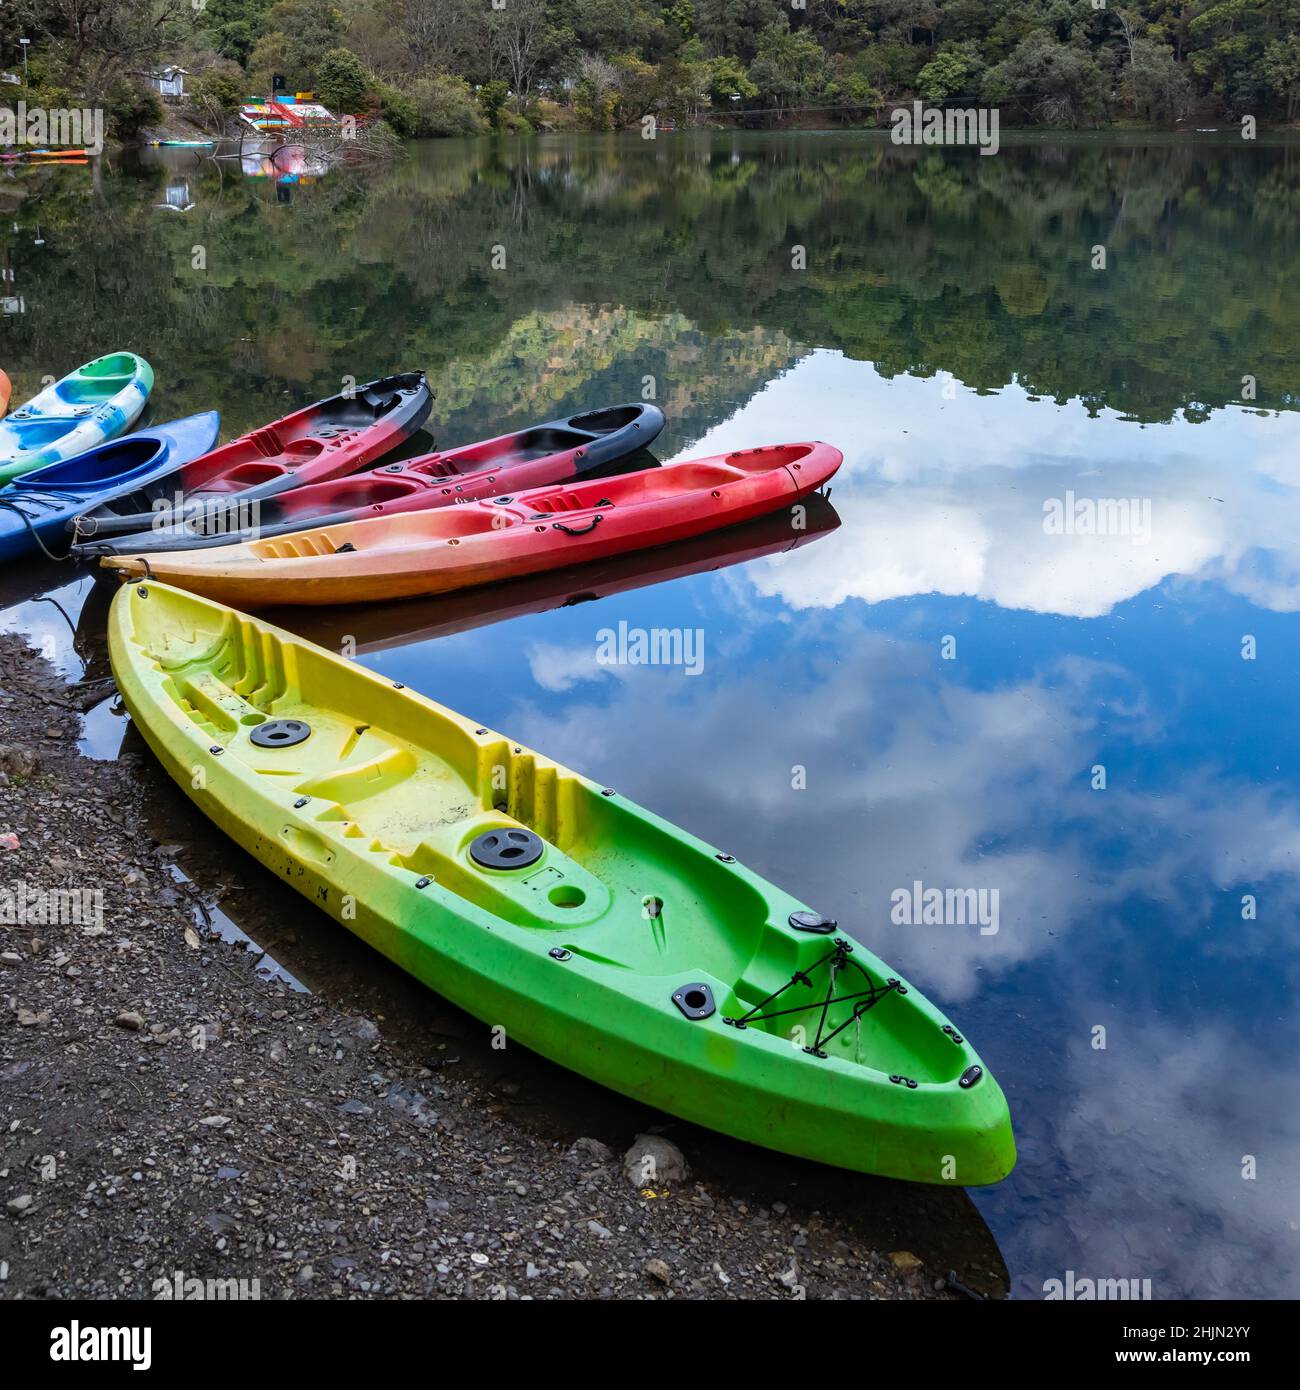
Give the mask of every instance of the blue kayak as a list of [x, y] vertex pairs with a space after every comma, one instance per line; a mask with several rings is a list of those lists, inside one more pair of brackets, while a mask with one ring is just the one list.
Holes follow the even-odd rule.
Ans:
[[67, 524], [90, 508], [148, 484], [212, 449], [219, 432], [219, 412], [207, 411], [164, 424], [102, 444], [67, 460], [27, 473], [20, 480], [0, 489], [0, 561], [44, 549], [52, 553], [66, 553], [69, 538], [65, 529]]

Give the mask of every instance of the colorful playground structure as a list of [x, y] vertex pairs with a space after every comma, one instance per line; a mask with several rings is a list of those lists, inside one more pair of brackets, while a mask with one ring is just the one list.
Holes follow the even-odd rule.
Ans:
[[266, 98], [253, 98], [240, 107], [240, 119], [260, 134], [286, 134], [307, 129], [328, 130], [339, 130], [345, 121], [355, 118], [334, 115], [322, 104], [314, 100], [311, 93], [299, 93], [293, 96], [281, 94]]

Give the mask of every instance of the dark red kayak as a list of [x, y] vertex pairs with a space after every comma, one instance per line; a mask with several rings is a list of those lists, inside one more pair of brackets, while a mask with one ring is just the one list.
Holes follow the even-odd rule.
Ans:
[[665, 427], [662, 411], [650, 404], [625, 404], [554, 421], [446, 451], [436, 452], [345, 477], [298, 486], [250, 507], [242, 506], [247, 494], [239, 494], [238, 504], [223, 514], [219, 503], [168, 527], [152, 526], [135, 534], [93, 532], [77, 553], [85, 557], [208, 548], [389, 514], [420, 510], [496, 496], [508, 488], [516, 492], [586, 476], [649, 445]]
[[149, 530], [162, 513], [174, 525], [238, 503], [242, 507], [302, 486], [344, 477], [382, 458], [417, 431], [429, 414], [433, 398], [423, 372], [409, 372], [383, 378], [311, 405], [207, 453], [139, 489], [88, 511], [69, 525], [82, 542], [92, 536], [102, 539]]

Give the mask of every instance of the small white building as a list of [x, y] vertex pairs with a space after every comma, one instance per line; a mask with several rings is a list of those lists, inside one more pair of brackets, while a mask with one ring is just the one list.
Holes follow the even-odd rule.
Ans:
[[145, 75], [149, 84], [164, 100], [180, 100], [184, 98], [184, 80], [188, 73], [187, 69], [174, 65], [168, 65], [153, 70]]

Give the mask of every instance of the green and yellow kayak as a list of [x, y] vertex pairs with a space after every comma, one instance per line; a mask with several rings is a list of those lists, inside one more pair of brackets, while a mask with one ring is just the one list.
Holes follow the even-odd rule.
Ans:
[[997, 1182], [1014, 1166], [1014, 1143], [1005, 1096], [963, 1036], [917, 991], [821, 915], [711, 847], [594, 782], [393, 682], [275, 627], [189, 593], [147, 580], [123, 586], [110, 615], [110, 654], [115, 677], [133, 719], [164, 766], [205, 812], [246, 850], [402, 968], [508, 1037], [596, 1081], [683, 1118], [774, 1149], [855, 1170], [926, 1182], [973, 1185]]

